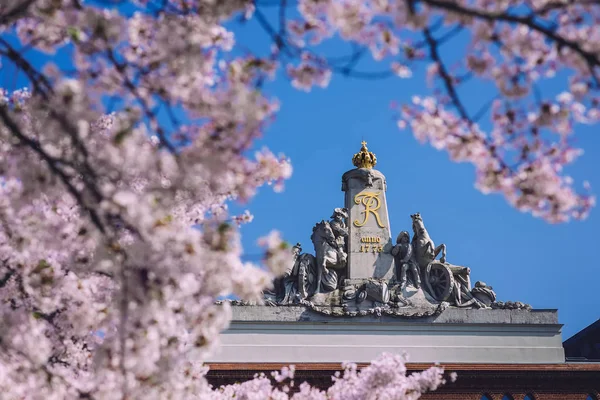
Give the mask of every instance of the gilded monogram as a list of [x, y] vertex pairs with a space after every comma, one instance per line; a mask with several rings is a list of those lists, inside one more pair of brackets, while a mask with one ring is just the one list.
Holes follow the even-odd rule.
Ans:
[[362, 192], [357, 194], [354, 198], [354, 203], [358, 205], [361, 204], [366, 208], [360, 213], [364, 214], [364, 218], [361, 223], [358, 219], [353, 222], [354, 226], [359, 227], [364, 226], [368, 222], [370, 214], [372, 214], [376, 220], [378, 226], [382, 228], [386, 227], [381, 223], [378, 211], [381, 206], [381, 202], [379, 198], [380, 193], [370, 192]]

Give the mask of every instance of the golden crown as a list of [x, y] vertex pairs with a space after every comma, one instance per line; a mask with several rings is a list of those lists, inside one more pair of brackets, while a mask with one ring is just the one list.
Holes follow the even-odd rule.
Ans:
[[361, 142], [362, 145], [361, 150], [353, 156], [352, 161], [354, 166], [358, 168], [365, 168], [372, 169], [376, 165], [377, 161], [376, 155], [368, 150], [366, 141]]

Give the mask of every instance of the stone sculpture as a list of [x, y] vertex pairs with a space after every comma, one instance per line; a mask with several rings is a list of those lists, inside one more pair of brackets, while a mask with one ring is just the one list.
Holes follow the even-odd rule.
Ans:
[[316, 290], [317, 263], [315, 258], [312, 254], [304, 253], [296, 259], [297, 271], [298, 275], [296, 280], [297, 282], [297, 295], [292, 299], [294, 303], [305, 299], [313, 295]]
[[344, 194], [344, 205], [348, 213], [348, 235], [347, 246], [348, 250], [347, 271], [347, 278], [358, 284], [366, 278], [383, 279], [390, 280], [394, 275], [394, 259], [390, 252], [393, 245], [391, 239], [390, 223], [387, 209], [386, 182], [385, 176], [381, 172], [374, 169], [377, 161], [376, 157], [363, 141], [360, 151], [351, 158], [355, 167], [342, 175], [342, 190]]
[[435, 246], [419, 212], [411, 215], [413, 235], [411, 239], [408, 231], [401, 231], [394, 246], [391, 240], [391, 230], [385, 195], [386, 187], [384, 175], [373, 168], [378, 160], [363, 141], [360, 152], [354, 155], [353, 162], [356, 168], [346, 172], [342, 178], [342, 189], [345, 193], [345, 208], [335, 208], [330, 220], [322, 220], [313, 227], [311, 238], [314, 248], [314, 254], [302, 253], [300, 242], [293, 247], [293, 256], [285, 274], [274, 281], [274, 291], [265, 293], [265, 303], [272, 305], [302, 304], [323, 314], [341, 316], [388, 315], [407, 318], [419, 318], [438, 314], [448, 307], [475, 308], [515, 308], [527, 310], [531, 307], [518, 302], [496, 302], [496, 295], [491, 286], [479, 281], [471, 289], [470, 268], [446, 262], [446, 246], [442, 244]]
[[458, 307], [465, 307], [472, 306], [478, 308], [485, 306], [475, 298], [471, 292], [470, 275], [470, 268], [452, 265], [450, 268], [453, 274], [454, 280], [454, 288], [452, 294], [451, 304], [452, 304]]
[[416, 259], [420, 267], [424, 268], [438, 256], [441, 251], [442, 255], [440, 260], [443, 264], [445, 262], [446, 254], [446, 246], [442, 244], [436, 247], [429, 235], [427, 230], [425, 227], [420, 213], [411, 214], [412, 221], [413, 237], [412, 244]]
[[315, 250], [315, 255], [305, 253], [301, 254], [302, 250], [301, 244], [297, 243], [292, 250], [293, 257], [288, 268], [283, 277], [276, 279], [274, 283], [276, 303], [281, 305], [297, 303], [319, 293], [326, 293], [335, 290], [338, 286], [340, 274], [343, 274], [346, 266], [347, 254], [346, 248], [347, 228], [346, 222], [347, 216], [346, 209], [336, 207], [330, 221], [322, 221], [316, 224], [311, 237]]
[[477, 281], [474, 287], [471, 292], [475, 298], [476, 298], [482, 303], [486, 306], [490, 306], [494, 303], [496, 299], [496, 295], [492, 287], [487, 285], [483, 282]]
[[338, 247], [343, 253], [343, 258], [347, 258], [347, 245], [348, 229], [346, 221], [348, 218], [348, 214], [346, 209], [342, 208], [336, 208], [331, 218], [330, 225], [336, 240]]
[[[446, 263], [446, 247], [443, 243], [436, 247], [431, 239], [419, 212], [411, 215], [412, 223], [414, 234], [412, 243], [415, 250], [416, 259], [422, 271], [424, 271], [424, 278], [428, 292], [436, 301], [447, 301], [452, 305], [459, 307], [484, 307], [486, 306], [471, 294], [470, 273], [470, 268]], [[436, 257], [441, 253], [440, 261], [436, 261]]]
[[399, 271], [400, 290], [402, 290], [406, 287], [408, 271], [410, 271], [412, 275], [412, 281], [414, 286], [419, 289], [421, 285], [420, 273], [413, 249], [408, 232], [403, 230], [398, 236], [396, 242], [397, 243], [392, 249], [391, 253], [395, 258], [396, 266]]
[[276, 278], [273, 285], [274, 290], [265, 292], [265, 298], [269, 303], [275, 303], [279, 305], [283, 305], [296, 304], [311, 295], [315, 290], [316, 263], [315, 258], [312, 254], [302, 253], [301, 243], [297, 243], [292, 249], [292, 259], [287, 270], [282, 277]]
[[313, 229], [313, 233], [311, 237], [315, 250], [316, 258], [316, 282], [317, 284], [316, 293], [327, 292], [334, 290], [338, 284], [338, 272], [342, 272], [346, 266], [347, 256], [346, 248], [347, 226], [345, 220], [348, 216], [346, 210], [342, 208], [336, 208], [331, 218], [331, 222], [323, 221], [317, 223]]
[[302, 249], [301, 244], [297, 243], [292, 249], [292, 260], [290, 263], [288, 268], [282, 277], [275, 280], [274, 284], [276, 300], [278, 304], [292, 304], [297, 297], [299, 285], [298, 286], [299, 264], [297, 261]]

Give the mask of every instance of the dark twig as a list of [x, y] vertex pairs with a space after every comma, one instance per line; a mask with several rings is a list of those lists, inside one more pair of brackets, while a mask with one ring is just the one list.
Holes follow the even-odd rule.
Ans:
[[429, 46], [430, 56], [438, 67], [439, 74], [443, 81], [446, 90], [454, 105], [462, 118], [472, 124], [472, 122], [464, 106], [459, 97], [454, 84], [453, 79], [450, 75], [445, 65], [442, 61], [438, 49], [438, 43], [431, 34], [429, 28], [426, 28], [422, 31]]

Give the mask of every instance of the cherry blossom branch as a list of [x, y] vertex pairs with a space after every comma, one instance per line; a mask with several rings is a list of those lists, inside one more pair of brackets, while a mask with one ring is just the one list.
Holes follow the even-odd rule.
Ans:
[[149, 121], [155, 122], [157, 135], [160, 138], [161, 144], [174, 154], [176, 154], [176, 148], [170, 143], [165, 134], [165, 132], [157, 120], [156, 114], [149, 107], [145, 99], [140, 95], [136, 86], [129, 78], [126, 73], [126, 65], [118, 62], [112, 48], [108, 47], [107, 52], [107, 56], [113, 65], [120, 74], [125, 85], [135, 97], [142, 107], [142, 109]]
[[22, 70], [29, 78], [35, 90], [41, 95], [47, 98], [48, 93], [52, 91], [52, 86], [46, 76], [39, 72], [17, 51], [5, 40], [0, 36], [0, 43], [6, 48], [2, 53], [12, 61], [14, 62], [16, 66]]
[[559, 47], [566, 47], [572, 50], [581, 56], [588, 63], [589, 70], [598, 86], [600, 82], [596, 74], [596, 67], [600, 66], [600, 58], [595, 54], [583, 49], [580, 43], [570, 40], [559, 35], [551, 29], [544, 26], [536, 21], [537, 14], [533, 13], [527, 16], [518, 16], [510, 14], [507, 12], [494, 12], [466, 7], [454, 2], [450, 2], [437, 0], [408, 0], [411, 4], [420, 1], [435, 8], [451, 11], [460, 14], [481, 19], [492, 22], [497, 21], [510, 22], [529, 27], [557, 43]]
[[60, 161], [52, 157], [44, 151], [38, 143], [23, 134], [18, 126], [12, 119], [4, 106], [0, 106], [0, 117], [4, 123], [15, 137], [23, 144], [31, 149], [41, 157], [47, 164], [50, 169], [62, 182], [66, 187], [69, 192], [77, 201], [90, 217], [95, 226], [103, 233], [107, 232], [102, 221], [102, 220], [95, 207], [90, 205], [84, 199], [80, 192], [76, 189], [67, 173], [59, 166]]
[[95, 173], [88, 162], [89, 154], [86, 147], [80, 139], [76, 130], [64, 114], [58, 111], [48, 104], [51, 95], [53, 95], [53, 88], [48, 78], [43, 74], [39, 72], [17, 51], [7, 42], [0, 37], [0, 44], [4, 45], [6, 49], [6, 56], [25, 72], [37, 93], [38, 93], [47, 101], [41, 104], [49, 113], [49, 115], [60, 123], [64, 130], [70, 137], [73, 143], [80, 152], [83, 158], [80, 165], [84, 168], [82, 176], [91, 192], [96, 198], [98, 202], [101, 197], [94, 183], [89, 178], [96, 179]]
[[445, 65], [441, 60], [438, 49], [439, 44], [432, 36], [429, 28], [426, 28], [422, 31], [429, 46], [430, 55], [434, 62], [438, 67], [438, 72], [444, 83], [447, 92], [462, 118], [470, 123], [472, 123], [463, 104], [460, 100], [453, 83], [453, 79], [450, 75]]
[[[292, 58], [299, 56], [299, 50], [287, 44], [285, 38], [285, 31], [281, 31], [277, 32], [270, 23], [264, 14], [259, 9], [255, 9], [255, 15], [257, 20], [261, 26], [269, 35], [273, 40], [278, 49], [284, 52], [285, 55]], [[285, 24], [285, 20], [280, 20], [280, 24]], [[282, 15], [284, 16], [285, 14], [280, 14], [280, 19]]]

